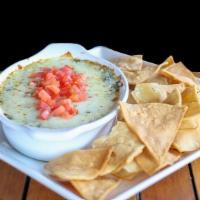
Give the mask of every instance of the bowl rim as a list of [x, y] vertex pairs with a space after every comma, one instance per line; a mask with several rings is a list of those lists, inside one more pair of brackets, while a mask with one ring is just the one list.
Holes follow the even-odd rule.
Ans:
[[[34, 137], [38, 139], [51, 140], [60, 140], [60, 137], [66, 138], [66, 132], [68, 135], [68, 139], [73, 138], [81, 134], [82, 132], [89, 131], [102, 125], [106, 123], [116, 116], [119, 107], [117, 104], [111, 111], [102, 117], [98, 119], [88, 123], [69, 128], [55, 128], [37, 127], [31, 126], [24, 124], [19, 124], [13, 120], [6, 117], [2, 111], [1, 107], [0, 117], [0, 121], [6, 125], [13, 128], [25, 128], [27, 132], [28, 132]], [[17, 66], [24, 62], [28, 62], [28, 64], [22, 65], [26, 67], [30, 63], [34, 62], [41, 59], [50, 58], [60, 56], [64, 54], [56, 55], [48, 57], [48, 51], [52, 51], [52, 48], [56, 48], [60, 46], [67, 46], [69, 50], [65, 50], [65, 54], [68, 51], [72, 53], [73, 57], [80, 59], [80, 55], [84, 55], [89, 56], [87, 60], [92, 61], [95, 59], [96, 63], [105, 65], [107, 67], [113, 69], [115, 74], [117, 73], [123, 83], [124, 91], [119, 93], [119, 100], [124, 102], [128, 99], [128, 95], [129, 91], [128, 82], [125, 76], [121, 70], [114, 64], [108, 61], [101, 58], [96, 57], [92, 55], [83, 47], [79, 45], [71, 43], [54, 43], [49, 45], [39, 52], [32, 56], [26, 59], [17, 62], [11, 65], [1, 72], [0, 77], [5, 76], [3, 80], [0, 80], [0, 85], [11, 72], [16, 70]], [[70, 47], [75, 48], [78, 52], [77, 57], [70, 51]], [[73, 132], [73, 134], [69, 133]]]

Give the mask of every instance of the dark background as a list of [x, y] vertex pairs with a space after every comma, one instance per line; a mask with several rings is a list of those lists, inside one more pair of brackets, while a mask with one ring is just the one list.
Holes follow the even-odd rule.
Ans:
[[20, 10], [14, 8], [14, 12], [9, 9], [9, 13], [2, 12], [0, 19], [0, 68], [2, 69], [17, 61], [30, 56], [36, 53], [50, 43], [59, 42], [69, 42], [78, 43], [89, 49], [95, 46], [102, 45], [123, 52], [130, 54], [143, 54], [145, 60], [157, 63], [162, 62], [168, 55], [173, 55], [176, 61], [183, 61], [187, 67], [194, 71], [200, 71], [200, 58], [199, 54], [200, 38], [199, 26], [200, 26], [198, 6], [193, 3], [183, 5], [183, 1], [176, 8], [174, 3], [169, 2], [165, 3], [162, 1], [160, 8], [156, 7], [153, 9], [146, 3], [142, 5], [138, 5], [133, 2], [130, 4], [122, 3], [114, 4], [111, 8], [106, 6], [103, 2], [93, 1], [94, 8], [82, 9], [80, 4], [79, 9], [70, 5], [64, 7], [64, 9], [60, 9], [62, 5], [54, 4], [51, 9], [35, 7], [30, 3], [26, 9], [24, 8]]

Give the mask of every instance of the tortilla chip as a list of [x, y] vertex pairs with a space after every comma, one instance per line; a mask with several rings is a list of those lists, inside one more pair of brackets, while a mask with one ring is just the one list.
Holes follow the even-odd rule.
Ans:
[[192, 72], [195, 77], [200, 78], [200, 72]]
[[103, 148], [84, 150], [80, 150], [69, 153], [49, 162], [49, 163], [45, 165], [45, 168], [49, 174], [55, 177], [59, 180], [61, 181], [72, 180], [90, 180], [96, 178], [106, 166], [111, 156], [112, 150], [112, 148], [108, 147], [104, 148]]
[[121, 179], [131, 180], [137, 176], [138, 174], [142, 172], [142, 170], [134, 160], [133, 161], [123, 166], [123, 167], [120, 171], [113, 173], [113, 175]]
[[197, 82], [195, 77], [191, 71], [186, 68], [182, 62], [178, 62], [180, 63], [173, 64], [169, 66], [168, 67], [161, 70], [160, 73], [165, 76], [178, 82], [181, 82], [186, 84], [187, 85], [192, 86], [197, 85]]
[[141, 154], [137, 157], [135, 159], [136, 162], [144, 172], [150, 175], [154, 173], [156, 170], [161, 164], [158, 164], [146, 148], [145, 148], [142, 154]]
[[199, 125], [197, 128], [191, 129], [180, 129], [177, 134], [177, 135], [173, 144], [173, 147], [179, 151], [180, 152], [188, 152], [196, 150], [200, 148], [200, 130]]
[[168, 93], [168, 95], [166, 99], [165, 98], [164, 103], [166, 103], [172, 105], [177, 105], [181, 106], [182, 104], [182, 98], [180, 93], [178, 89], [177, 88], [170, 93]]
[[119, 121], [123, 121], [124, 123], [124, 120], [121, 110], [118, 111], [117, 120]]
[[167, 66], [171, 65], [175, 63], [173, 56], [170, 55], [165, 61], [166, 63], [167, 61]]
[[181, 94], [185, 89], [185, 85], [182, 83], [178, 84], [164, 85], [163, 88], [164, 90], [164, 87], [167, 92], [171, 92], [175, 89], [177, 89]]
[[[136, 102], [133, 97], [130, 91], [130, 87], [129, 89], [129, 95], [127, 101], [127, 103], [134, 104], [136, 104]], [[119, 110], [117, 118], [119, 121], [124, 121], [123, 116], [121, 110]]]
[[103, 177], [94, 180], [84, 181], [70, 181], [71, 183], [77, 191], [81, 194], [84, 199], [89, 200], [101, 200], [105, 199], [108, 194], [115, 188], [119, 185], [120, 181], [112, 178]]
[[196, 102], [192, 102], [192, 103], [187, 104], [188, 109], [185, 115], [185, 117], [189, 117], [200, 113], [200, 103]]
[[165, 100], [167, 96], [166, 92], [164, 92], [161, 88], [159, 84], [155, 83], [140, 83], [142, 84], [137, 84], [135, 88], [131, 93], [134, 99], [137, 103], [146, 103], [157, 102], [161, 102]]
[[156, 72], [158, 73], [160, 70], [165, 68], [175, 63], [173, 57], [174, 56], [169, 56], [164, 62], [159, 65], [158, 66]]
[[184, 129], [196, 129], [198, 126], [198, 124], [196, 120], [193, 118], [197, 117], [195, 116], [191, 117], [187, 117], [183, 118], [181, 125], [179, 129], [179, 130]]
[[120, 58], [115, 59], [110, 62], [112, 62], [119, 66], [122, 70], [130, 71], [134, 71], [141, 70], [143, 63], [143, 56], [141, 55], [135, 55], [131, 56], [124, 56]]
[[182, 94], [182, 96], [183, 104], [187, 104], [189, 103], [196, 102], [200, 103], [200, 97], [198, 96], [198, 92], [197, 88], [193, 86], [194, 87], [186, 87], [186, 88]]
[[144, 60], [142, 68], [147, 68], [151, 67], [152, 68], [153, 67], [155, 69], [157, 69], [155, 68], [159, 66], [157, 64], [145, 61]]
[[144, 82], [149, 79], [154, 77], [155, 75], [156, 68], [154, 67], [144, 67], [140, 70], [132, 72], [125, 70], [123, 70], [123, 71], [125, 75], [128, 80], [128, 83], [131, 85], [136, 85], [136, 84]]
[[[194, 108], [193, 116], [191, 110], [191, 115], [188, 116], [184, 118], [182, 122], [174, 142], [173, 143], [174, 148], [181, 152], [185, 152], [197, 150], [199, 147], [200, 149], [200, 114], [199, 110], [200, 108], [200, 104], [195, 103], [198, 105], [198, 109], [197, 107], [195, 111], [195, 107]], [[196, 111], [197, 109], [198, 111], [197, 113]]]
[[[185, 88], [184, 84], [163, 85], [161, 85], [157, 83], [142, 83], [136, 85], [135, 90], [133, 90], [131, 94], [137, 103], [148, 103], [165, 102], [171, 104], [180, 104], [181, 100], [182, 101], [180, 93], [182, 93], [183, 92]], [[176, 89], [178, 90], [176, 92], [172, 92]]]
[[146, 80], [145, 83], [156, 83], [164, 85], [168, 85], [168, 83], [169, 83], [167, 78], [162, 76], [159, 74], [155, 75], [156, 76], [149, 78], [151, 79]]
[[146, 148], [145, 149], [142, 154], [141, 154], [137, 157], [135, 159], [138, 165], [140, 166], [143, 171], [149, 175], [151, 175], [156, 172], [165, 167], [169, 165], [171, 165], [178, 160], [181, 156], [181, 154], [176, 151], [172, 150], [171, 150], [165, 154], [165, 155], [162, 159], [160, 164], [158, 164]]
[[187, 110], [187, 106], [174, 106], [166, 104], [158, 103], [134, 104], [129, 104], [120, 102], [120, 106], [125, 120], [127, 124], [137, 135], [140, 139], [146, 146], [151, 154], [156, 160], [159, 164], [161, 162], [163, 157], [168, 151], [171, 145], [175, 138], [178, 129], [180, 125], [185, 113]]
[[139, 140], [136, 135], [135, 136], [127, 126], [125, 122], [118, 121], [116, 125], [113, 128], [111, 132], [108, 136], [104, 136], [97, 139], [93, 142], [92, 146], [93, 148], [106, 147], [111, 147], [113, 148], [113, 152], [111, 157], [103, 171], [101, 171], [101, 175], [109, 174], [110, 173], [114, 171], [119, 171], [126, 163], [130, 163], [133, 159], [135, 157], [139, 155], [143, 150], [144, 146]]
[[127, 103], [134, 104], [136, 104], [137, 103], [133, 97], [130, 91], [129, 90], [129, 95], [127, 101]]
[[163, 76], [158, 73], [162, 65], [162, 64], [158, 66], [157, 65], [152, 63], [148, 63], [144, 62], [141, 70], [133, 71], [123, 70], [123, 71], [127, 78], [130, 85], [135, 85], [140, 83], [149, 82], [156, 82], [164, 84], [168, 84], [168, 80]]

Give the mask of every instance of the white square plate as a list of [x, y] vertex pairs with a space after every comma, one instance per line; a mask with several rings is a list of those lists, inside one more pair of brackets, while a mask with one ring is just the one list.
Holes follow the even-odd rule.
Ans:
[[[17, 151], [10, 146], [4, 136], [1, 127], [0, 129], [0, 159], [11, 165], [17, 169], [31, 177], [39, 182], [62, 196], [67, 199], [74, 200], [78, 200], [83, 199], [76, 193], [75, 193], [69, 185], [64, 186], [46, 175], [43, 170], [44, 162], [38, 161], [27, 157]], [[175, 164], [164, 169], [150, 177], [146, 176], [144, 174], [138, 177], [133, 181], [122, 181], [119, 187], [114, 190], [106, 199], [119, 200], [123, 200], [135, 195], [143, 190], [148, 187], [164, 178], [174, 172], [191, 162], [200, 157], [200, 149], [186, 156], [177, 162]], [[125, 55], [107, 48], [103, 47], [96, 47], [88, 51], [93, 55], [99, 57], [109, 60], [119, 56], [123, 56]], [[106, 129], [110, 129], [112, 125], [111, 123]], [[101, 133], [103, 134], [109, 130], [107, 130]]]

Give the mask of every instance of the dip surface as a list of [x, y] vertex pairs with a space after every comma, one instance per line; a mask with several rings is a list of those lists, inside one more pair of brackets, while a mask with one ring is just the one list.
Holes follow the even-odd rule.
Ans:
[[[106, 115], [113, 109], [117, 102], [119, 98], [120, 78], [115, 75], [113, 70], [99, 64], [88, 61], [80, 60], [67, 57], [63, 56], [54, 58], [42, 60], [30, 64], [24, 67], [19, 67], [19, 69], [11, 73], [4, 82], [0, 85], [0, 104], [2, 108], [4, 113], [9, 119], [13, 120], [18, 123], [35, 127], [56, 128], [68, 128], [73, 127], [94, 121]], [[88, 99], [85, 101], [77, 103], [74, 103], [74, 105], [78, 111], [78, 114], [72, 118], [68, 119], [64, 119], [59, 117], [51, 117], [47, 120], [42, 120], [38, 119], [38, 113], [36, 109], [37, 100], [33, 96], [34, 88], [30, 86], [30, 74], [37, 72], [46, 67], [53, 67], [60, 68], [65, 65], [69, 65], [78, 73], [80, 73], [86, 76], [87, 89], [88, 95]]]

